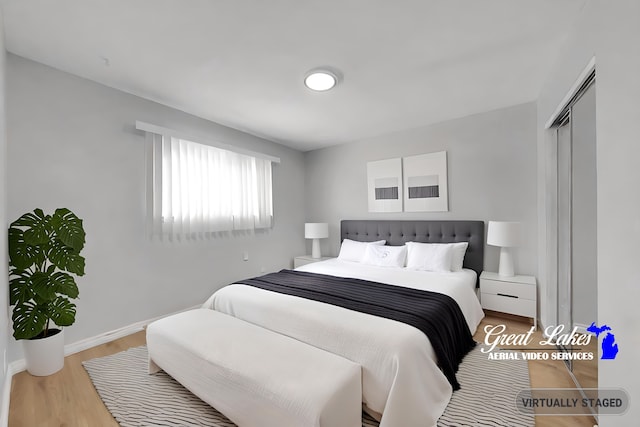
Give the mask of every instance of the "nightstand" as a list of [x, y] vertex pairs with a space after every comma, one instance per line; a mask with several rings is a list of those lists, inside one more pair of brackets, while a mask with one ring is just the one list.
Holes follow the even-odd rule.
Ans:
[[297, 268], [307, 264], [325, 260], [332, 258], [333, 257], [328, 257], [314, 258], [310, 255], [305, 255], [301, 256], [298, 256], [294, 258], [294, 268]]
[[495, 273], [483, 271], [480, 277], [481, 306], [485, 309], [506, 313], [533, 318], [535, 330], [537, 328], [537, 288], [535, 276], [515, 276], [509, 277], [501, 276]]

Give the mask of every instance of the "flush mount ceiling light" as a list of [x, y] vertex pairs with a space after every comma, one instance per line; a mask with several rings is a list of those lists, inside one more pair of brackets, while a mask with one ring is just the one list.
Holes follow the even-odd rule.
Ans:
[[305, 77], [304, 82], [305, 86], [312, 90], [317, 91], [326, 91], [331, 89], [337, 84], [339, 79], [337, 72], [326, 69], [315, 69], [308, 72]]

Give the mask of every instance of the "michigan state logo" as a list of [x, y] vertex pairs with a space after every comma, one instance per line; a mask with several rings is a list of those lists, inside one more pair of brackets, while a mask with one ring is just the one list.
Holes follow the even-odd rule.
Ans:
[[[612, 329], [607, 325], [603, 325], [599, 327], [593, 322], [586, 330], [595, 334], [598, 339], [601, 334], [605, 335], [601, 343], [601, 348], [602, 352], [601, 359], [615, 359], [619, 350], [618, 349], [618, 345], [615, 341], [615, 337], [613, 333], [611, 333]], [[606, 332], [606, 335], [603, 334]]]

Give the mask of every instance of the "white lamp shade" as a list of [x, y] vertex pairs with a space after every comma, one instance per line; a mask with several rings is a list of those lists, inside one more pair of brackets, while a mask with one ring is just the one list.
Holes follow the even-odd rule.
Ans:
[[320, 243], [319, 239], [327, 238], [329, 236], [328, 223], [305, 223], [305, 238], [309, 239], [313, 239], [312, 246], [312, 257], [317, 259], [321, 258], [321, 254]]
[[518, 222], [490, 221], [488, 226], [487, 241], [488, 245], [503, 247], [517, 247], [520, 243], [520, 223]]
[[328, 238], [329, 234], [328, 223], [305, 223], [305, 238], [309, 239], [313, 239]]

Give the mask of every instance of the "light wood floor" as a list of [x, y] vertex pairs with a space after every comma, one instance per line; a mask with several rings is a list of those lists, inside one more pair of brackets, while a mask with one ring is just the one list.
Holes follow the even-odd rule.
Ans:
[[9, 427], [61, 426], [104, 427], [119, 427], [100, 399], [81, 363], [83, 361], [116, 353], [127, 349], [145, 344], [145, 332], [143, 331], [125, 337], [66, 357], [64, 368], [57, 373], [47, 377], [33, 377], [25, 371], [14, 376], [12, 381], [9, 420]]
[[[115, 353], [137, 346], [145, 345], [145, 336], [143, 331], [106, 344], [66, 357], [64, 369], [49, 377], [35, 377], [25, 372], [15, 375], [12, 382], [9, 421], [9, 427], [58, 426], [116, 427], [118, 426], [99, 398], [86, 372], [81, 364], [82, 361]], [[575, 387], [562, 361], [529, 361], [531, 387], [547, 387], [570, 388]], [[517, 318], [488, 313], [480, 325], [474, 338], [481, 343], [484, 339], [483, 327], [488, 324], [495, 325], [503, 322], [508, 328], [507, 333], [521, 333], [529, 330], [530, 325]], [[537, 416], [536, 427], [592, 427], [595, 423], [591, 417], [549, 417]], [[533, 344], [543, 338], [539, 330], [534, 337]]]
[[[542, 361], [528, 361], [530, 377], [531, 388], [576, 388], [575, 384], [566, 369], [563, 361], [550, 359]], [[507, 328], [506, 333], [526, 333], [532, 325], [519, 317], [485, 311], [486, 315], [473, 338], [478, 342], [483, 342], [485, 337], [484, 326], [489, 325], [505, 324]], [[586, 416], [573, 417], [567, 416], [536, 416], [536, 427], [592, 427], [597, 424], [594, 418]], [[539, 343], [543, 338], [542, 333], [539, 329], [534, 335], [530, 345], [515, 349], [532, 348], [539, 348]]]

